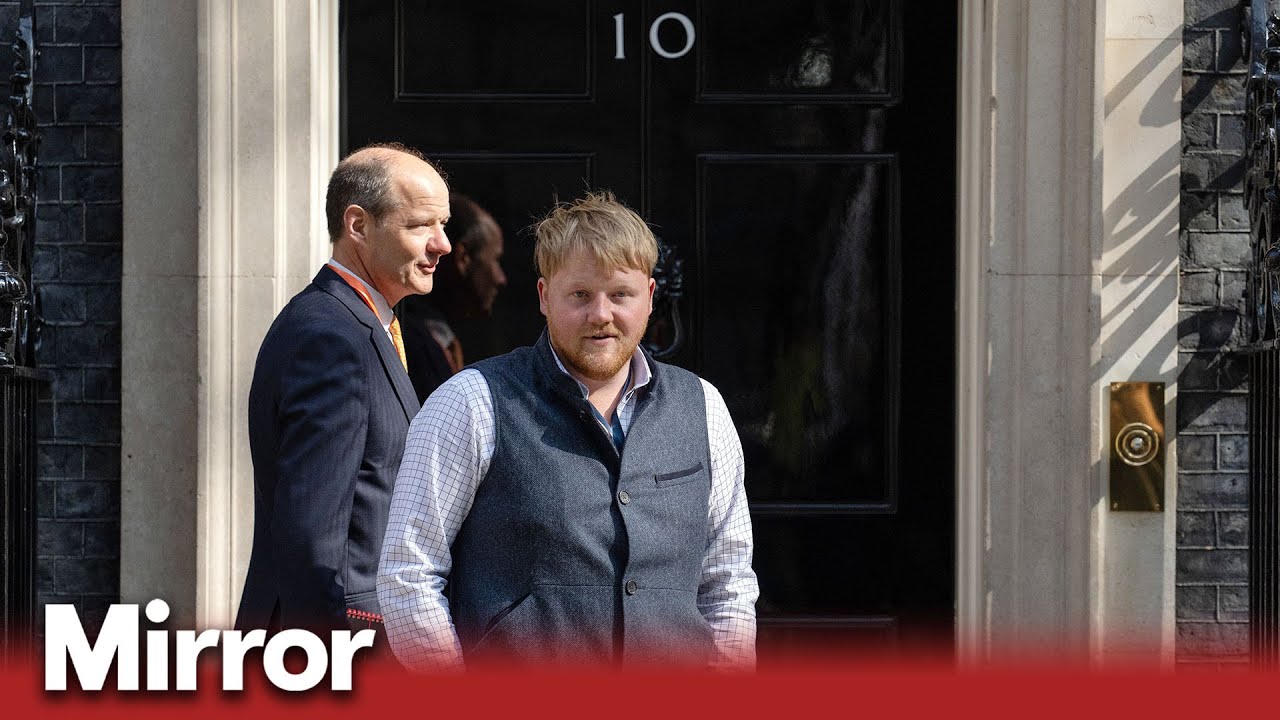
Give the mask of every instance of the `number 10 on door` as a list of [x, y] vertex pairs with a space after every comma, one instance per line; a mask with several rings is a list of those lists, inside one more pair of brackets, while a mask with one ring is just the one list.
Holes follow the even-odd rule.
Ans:
[[[696, 37], [695, 29], [692, 22], [686, 15], [676, 12], [668, 12], [654, 19], [649, 28], [649, 43], [654, 52], [667, 59], [677, 59], [688, 53], [693, 47]], [[663, 45], [659, 37], [659, 32], [663, 23], [669, 21], [677, 22], [683, 30], [685, 41], [683, 47], [675, 51], [670, 50]], [[625, 59], [625, 22], [624, 13], [617, 13], [613, 18], [615, 25], [615, 52], [614, 59], [619, 60]]]

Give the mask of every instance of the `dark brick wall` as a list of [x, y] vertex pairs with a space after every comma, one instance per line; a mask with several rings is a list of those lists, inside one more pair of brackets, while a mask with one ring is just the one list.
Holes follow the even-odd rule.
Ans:
[[1246, 71], [1240, 56], [1241, 0], [1185, 0], [1181, 204], [1181, 270], [1179, 340], [1177, 566], [1176, 584], [1177, 656], [1180, 663], [1232, 663], [1245, 661], [1248, 648], [1248, 448], [1246, 406], [1247, 382], [1245, 361], [1231, 352], [1242, 341], [1246, 262], [1249, 254], [1248, 218], [1242, 204], [1244, 83]]
[[[121, 113], [120, 14], [118, 2], [37, 2], [37, 41], [41, 54], [36, 71], [35, 106], [42, 129], [40, 194], [34, 274], [46, 322], [38, 354], [39, 365], [52, 369], [56, 380], [40, 405], [38, 511], [38, 589], [40, 605], [49, 602], [75, 602], [88, 626], [96, 625], [107, 605], [118, 599], [120, 512], [120, 449]], [[0, 2], [0, 38], [6, 45], [17, 24], [18, 2]]]

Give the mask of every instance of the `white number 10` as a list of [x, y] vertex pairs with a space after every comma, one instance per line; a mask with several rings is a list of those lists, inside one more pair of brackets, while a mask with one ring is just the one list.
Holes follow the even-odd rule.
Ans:
[[[694, 45], [696, 34], [693, 23], [686, 15], [676, 12], [668, 12], [656, 18], [651, 24], [649, 30], [649, 41], [652, 48], [656, 53], [667, 59], [675, 59], [686, 55]], [[659, 38], [659, 30], [663, 22], [669, 20], [676, 20], [682, 27], [685, 34], [686, 42], [680, 50], [673, 52], [664, 47]], [[614, 59], [625, 59], [624, 36], [624, 13], [619, 13], [613, 16], [615, 24], [615, 54]]]

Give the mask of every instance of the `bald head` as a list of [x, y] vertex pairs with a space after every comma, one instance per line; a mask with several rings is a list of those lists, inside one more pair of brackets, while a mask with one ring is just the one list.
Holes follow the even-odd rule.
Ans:
[[365, 147], [344, 158], [331, 177], [326, 200], [326, 210], [335, 260], [374, 288], [392, 306], [409, 294], [424, 294], [432, 290], [434, 273], [440, 258], [451, 250], [444, 228], [450, 217], [448, 187], [439, 172], [417, 152], [399, 145]]
[[365, 146], [350, 153], [335, 168], [328, 185], [325, 209], [330, 242], [339, 240], [343, 233], [343, 215], [351, 205], [359, 206], [375, 220], [379, 220], [395, 207], [398, 200], [394, 179], [405, 174], [424, 174], [443, 183], [443, 179], [435, 167], [416, 149], [397, 143], [384, 143]]

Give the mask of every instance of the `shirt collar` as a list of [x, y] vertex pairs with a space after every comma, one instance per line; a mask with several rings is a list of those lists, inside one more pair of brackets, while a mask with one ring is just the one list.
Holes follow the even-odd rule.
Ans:
[[[651, 370], [641, 349], [637, 347], [633, 353], [630, 363], [632, 382], [630, 388], [627, 388], [623, 394], [624, 401], [629, 398], [638, 389], [648, 384], [652, 378]], [[559, 369], [573, 380], [579, 388], [584, 399], [589, 397], [589, 390], [587, 386], [574, 377], [568, 371], [559, 357], [554, 347], [548, 343], [551, 352]]]
[[358, 281], [368, 292], [375, 306], [379, 321], [385, 330], [389, 330], [393, 317], [393, 313], [385, 297], [358, 275], [339, 263], [336, 259], [330, 258], [329, 264], [343, 271]]

